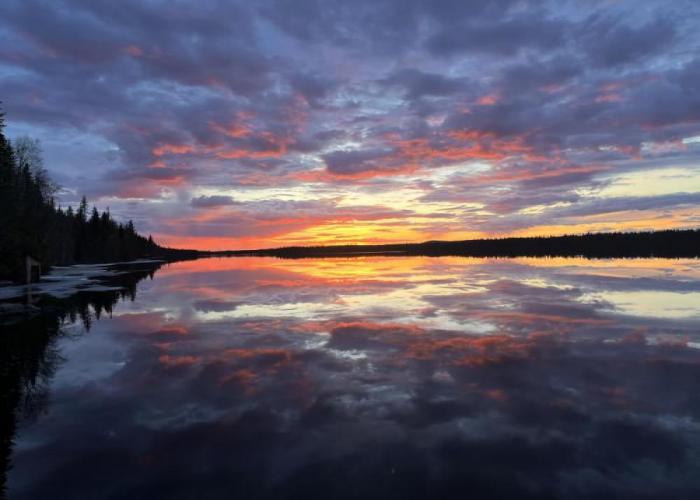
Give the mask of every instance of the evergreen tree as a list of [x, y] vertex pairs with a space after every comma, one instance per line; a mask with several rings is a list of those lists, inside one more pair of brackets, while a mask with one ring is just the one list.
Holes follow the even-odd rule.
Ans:
[[87, 221], [87, 201], [85, 196], [83, 196], [79, 205], [77, 212], [78, 219], [84, 223]]
[[57, 188], [50, 179], [44, 167], [39, 141], [23, 137], [12, 143], [4, 135], [5, 116], [0, 109], [0, 279], [23, 279], [24, 259], [27, 254], [40, 261], [44, 270], [53, 265], [63, 265], [84, 262], [105, 262], [126, 260], [158, 254], [162, 255], [178, 253], [160, 247], [150, 238], [145, 238], [137, 233], [131, 220], [124, 227], [113, 220], [108, 210], [100, 214], [95, 206], [88, 217], [88, 203], [86, 197], [82, 197], [77, 210], [70, 206], [65, 210], [55, 207], [53, 196]]

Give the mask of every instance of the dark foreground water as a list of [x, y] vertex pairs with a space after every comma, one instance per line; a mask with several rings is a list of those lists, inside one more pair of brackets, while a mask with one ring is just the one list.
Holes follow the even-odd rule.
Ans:
[[177, 263], [163, 268], [125, 292], [84, 293], [56, 307], [55, 317], [39, 319], [3, 332], [3, 425], [9, 499], [410, 498], [631, 498], [700, 498], [700, 261], [422, 258], [373, 257], [352, 259], [282, 260], [259, 258], [211, 259]]

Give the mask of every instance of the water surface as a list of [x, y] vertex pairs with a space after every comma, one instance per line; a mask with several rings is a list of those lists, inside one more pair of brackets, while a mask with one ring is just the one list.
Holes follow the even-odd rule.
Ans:
[[24, 380], [8, 480], [8, 496], [13, 499], [264, 498], [700, 498], [700, 260], [471, 259], [467, 258], [364, 257], [344, 259], [281, 260], [270, 258], [205, 259], [167, 265], [116, 305], [91, 295], [30, 360], [40, 368], [33, 380]]

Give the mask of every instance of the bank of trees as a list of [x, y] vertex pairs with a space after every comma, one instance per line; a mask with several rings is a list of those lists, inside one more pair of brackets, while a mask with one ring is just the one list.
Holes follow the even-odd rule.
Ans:
[[684, 229], [640, 232], [617, 232], [541, 237], [518, 237], [485, 239], [458, 241], [434, 241], [412, 244], [313, 246], [286, 247], [270, 249], [216, 252], [220, 255], [240, 255], [271, 256], [287, 258], [340, 257], [363, 255], [470, 256], [475, 257], [552, 257], [557, 256], [599, 258], [645, 258], [652, 257], [675, 258], [691, 258], [700, 257], [700, 229]]
[[43, 165], [40, 147], [37, 141], [27, 138], [21, 138], [11, 142], [4, 134], [4, 113], [0, 112], [0, 279], [21, 279], [24, 268], [24, 257], [30, 255], [44, 266], [128, 260], [162, 253], [166, 250], [161, 248], [150, 238], [139, 235], [135, 230], [132, 221], [122, 224], [114, 220], [108, 211], [100, 213], [96, 208], [89, 209], [84, 196], [77, 209], [57, 207], [53, 197], [56, 190]]

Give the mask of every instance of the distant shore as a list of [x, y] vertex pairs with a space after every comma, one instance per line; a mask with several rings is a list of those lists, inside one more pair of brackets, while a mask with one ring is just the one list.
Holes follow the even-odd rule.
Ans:
[[137, 271], [153, 271], [165, 263], [211, 257], [244, 257], [249, 256], [287, 258], [329, 258], [375, 256], [418, 256], [521, 257], [643, 258], [700, 258], [700, 229], [623, 233], [599, 233], [550, 237], [538, 237], [483, 239], [459, 241], [432, 241], [410, 244], [310, 246], [295, 246], [265, 249], [221, 251], [209, 251], [159, 248], [157, 253], [138, 260], [129, 261], [82, 264], [52, 268], [51, 272], [30, 286], [7, 283], [0, 286], [0, 302], [19, 301], [27, 295], [65, 297], [81, 291], [94, 292], [102, 290], [113, 290], [115, 277]]
[[593, 233], [577, 235], [534, 237], [516, 237], [454, 241], [431, 241], [419, 243], [368, 245], [294, 246], [264, 249], [199, 252], [201, 256], [271, 256], [283, 258], [341, 257], [368, 255], [457, 256], [490, 257], [547, 257], [636, 258], [662, 257], [671, 258], [693, 258], [700, 257], [700, 229], [684, 229], [641, 232], [615, 233]]

